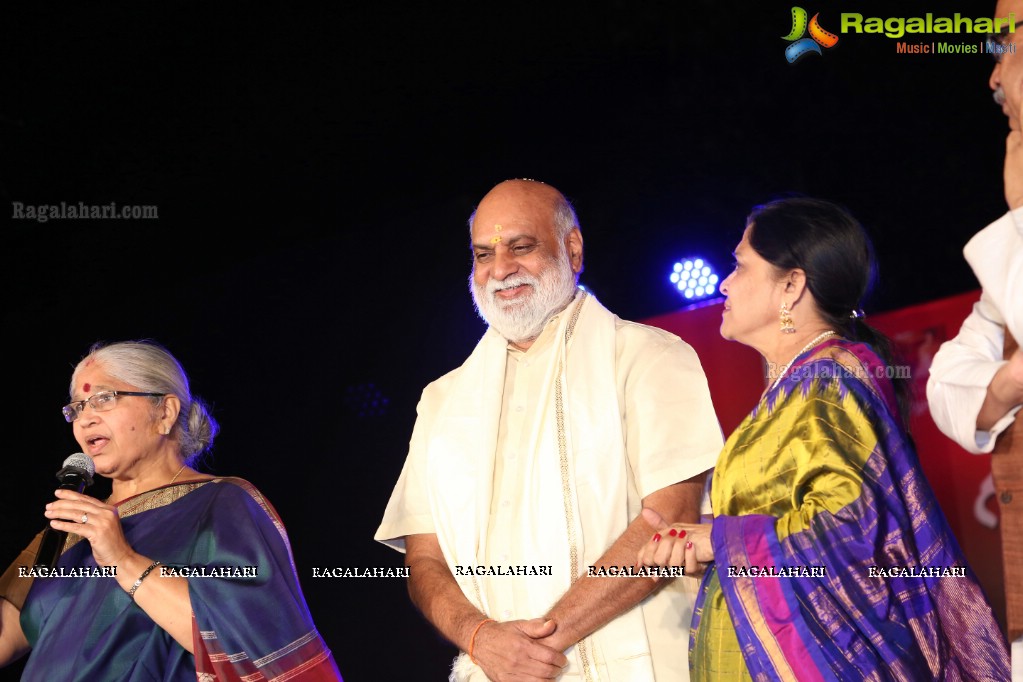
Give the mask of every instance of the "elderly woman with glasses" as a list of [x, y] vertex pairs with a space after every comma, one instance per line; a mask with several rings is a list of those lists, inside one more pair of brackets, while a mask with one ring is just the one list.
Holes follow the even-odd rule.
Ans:
[[[62, 409], [76, 439], [99, 473], [112, 481], [112, 493], [105, 501], [62, 488], [44, 510], [53, 531], [68, 534], [58, 561], [51, 571], [37, 557], [45, 529], [0, 579], [0, 666], [31, 652], [23, 680], [195, 680], [286, 679], [294, 681], [341, 680], [332, 656], [315, 629], [296, 575], [287, 535], [275, 510], [256, 488], [240, 478], [216, 477], [196, 471], [197, 458], [210, 448], [219, 427], [201, 400], [190, 393], [188, 379], [175, 357], [153, 342], [124, 342], [94, 346], [73, 372], [70, 389], [72, 402]], [[52, 577], [54, 572], [78, 577]]]

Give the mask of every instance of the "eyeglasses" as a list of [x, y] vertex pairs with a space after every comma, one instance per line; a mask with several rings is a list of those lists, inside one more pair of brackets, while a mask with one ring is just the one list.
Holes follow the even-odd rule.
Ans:
[[990, 54], [996, 63], [1001, 61], [1005, 53], [1016, 53], [1015, 42], [1009, 42], [1009, 39], [1016, 37], [1012, 34], [1007, 32], [1001, 33], [992, 33], [988, 34], [985, 40], [985, 51]]
[[67, 422], [73, 422], [79, 417], [87, 404], [96, 412], [108, 411], [114, 408], [118, 397], [122, 396], [165, 397], [167, 393], [159, 393], [124, 391], [105, 391], [96, 394], [85, 400], [75, 401], [70, 403], [62, 408], [62, 412]]

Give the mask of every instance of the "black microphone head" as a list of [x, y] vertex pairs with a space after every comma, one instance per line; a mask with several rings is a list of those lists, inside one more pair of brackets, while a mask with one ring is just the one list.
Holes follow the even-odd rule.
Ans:
[[82, 477], [86, 482], [87, 486], [92, 484], [92, 478], [95, 473], [95, 464], [91, 457], [83, 453], [79, 452], [71, 455], [64, 460], [63, 467], [57, 474], [57, 479], [63, 482], [65, 476], [72, 474]]

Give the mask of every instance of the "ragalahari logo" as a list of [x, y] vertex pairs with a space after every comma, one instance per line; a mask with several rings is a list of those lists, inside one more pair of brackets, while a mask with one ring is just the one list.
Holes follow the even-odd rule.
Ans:
[[[828, 48], [834, 47], [838, 41], [838, 36], [822, 28], [818, 21], [819, 13], [814, 15], [808, 23], [807, 18], [807, 13], [802, 7], [792, 7], [792, 30], [783, 39], [792, 42], [785, 48], [785, 56], [789, 63], [794, 63], [808, 54], [813, 53], [822, 55], [821, 47]], [[803, 37], [808, 30], [810, 37]]]

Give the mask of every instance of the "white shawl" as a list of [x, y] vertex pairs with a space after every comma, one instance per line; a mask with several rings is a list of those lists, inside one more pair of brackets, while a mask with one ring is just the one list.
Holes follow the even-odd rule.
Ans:
[[[615, 374], [616, 350], [615, 317], [591, 297], [582, 294], [560, 316], [543, 395], [537, 396], [536, 409], [547, 413], [531, 438], [534, 456], [525, 458], [530, 484], [521, 494], [529, 498], [516, 537], [495, 539], [507, 547], [515, 565], [552, 566], [552, 575], [517, 578], [455, 575], [464, 595], [482, 611], [490, 614], [488, 594], [509, 579], [530, 580], [529, 603], [520, 605], [516, 618], [541, 617], [625, 530], [630, 520], [627, 501], [628, 469]], [[450, 375], [425, 441], [430, 503], [438, 540], [450, 567], [480, 565], [488, 555], [488, 524], [493, 492], [493, 474], [507, 358], [507, 341], [490, 329], [461, 368]], [[654, 680], [641, 609], [637, 607], [620, 616], [568, 651], [570, 663], [565, 672], [594, 680]], [[475, 668], [464, 655], [455, 669]], [[452, 679], [468, 679], [473, 675], [456, 672]]]

